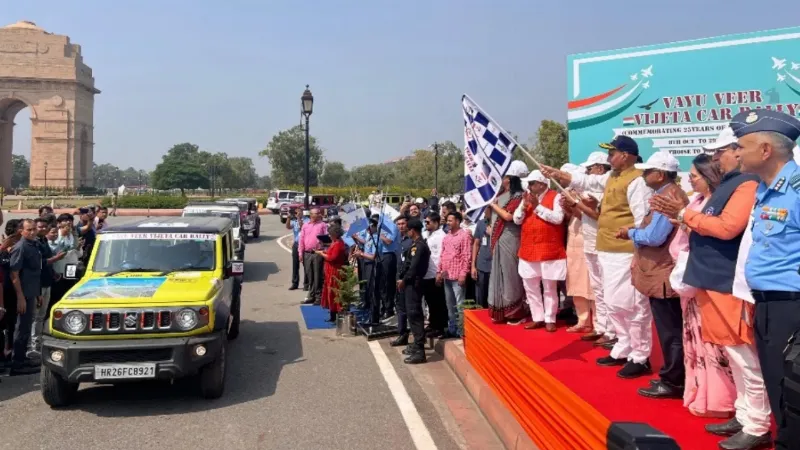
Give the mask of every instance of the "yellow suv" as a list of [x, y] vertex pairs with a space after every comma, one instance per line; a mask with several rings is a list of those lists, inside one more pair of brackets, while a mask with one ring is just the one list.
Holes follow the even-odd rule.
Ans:
[[244, 263], [235, 259], [231, 219], [216, 217], [167, 217], [151, 218], [109, 228], [99, 232], [87, 267], [67, 266], [66, 275], [81, 279], [52, 309], [52, 313], [43, 333], [41, 389], [45, 402], [52, 407], [66, 406], [73, 400], [81, 382], [113, 383], [149, 379], [173, 379], [195, 375], [199, 377], [201, 394], [207, 398], [218, 398], [223, 394], [226, 376], [226, 341], [236, 338], [239, 333], [242, 282]]

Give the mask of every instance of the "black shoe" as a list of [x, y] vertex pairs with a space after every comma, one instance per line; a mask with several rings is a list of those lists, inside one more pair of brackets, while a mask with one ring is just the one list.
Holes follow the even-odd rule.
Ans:
[[640, 388], [638, 391], [639, 394], [646, 397], [658, 399], [679, 399], [683, 398], [683, 389], [670, 386], [658, 380], [651, 380], [650, 386], [647, 388]]
[[444, 337], [445, 333], [441, 330], [432, 330], [430, 331], [426, 331], [425, 334], [427, 338], [440, 338]]
[[739, 423], [735, 417], [724, 423], [714, 424], [710, 424], [705, 426], [705, 430], [710, 433], [719, 436], [732, 436], [742, 431], [743, 426]]
[[418, 352], [414, 352], [416, 353], [410, 355], [404, 359], [404, 363], [409, 364], [419, 364], [426, 363], [426, 356], [423, 350]]
[[309, 305], [314, 304], [314, 299], [308, 298], [307, 298], [301, 303], [304, 305]]
[[729, 450], [750, 450], [772, 448], [772, 443], [771, 434], [767, 433], [761, 436], [752, 436], [741, 431], [722, 441], [718, 444], [720, 449]]
[[646, 375], [652, 374], [652, 369], [648, 360], [644, 363], [636, 363], [629, 361], [617, 374], [618, 377], [626, 379], [631, 379], [640, 377]]
[[418, 352], [419, 350], [412, 346], [407, 346], [406, 348], [402, 350], [402, 354], [405, 355], [409, 356], [414, 354]]
[[290, 291], [297, 290], [298, 288], [298, 286], [292, 285], [294, 286], [290, 286], [288, 290]]
[[624, 366], [627, 362], [627, 358], [622, 358], [618, 359], [610, 356], [600, 358], [596, 360], [597, 365], [602, 366], [610, 367], [615, 366]]
[[401, 335], [392, 341], [390, 342], [390, 346], [393, 347], [405, 346], [409, 344], [408, 343], [409, 338], [408, 334], [401, 334]]
[[613, 350], [614, 346], [617, 342], [617, 339], [615, 338], [599, 346], [602, 347], [602, 348], [610, 351]]

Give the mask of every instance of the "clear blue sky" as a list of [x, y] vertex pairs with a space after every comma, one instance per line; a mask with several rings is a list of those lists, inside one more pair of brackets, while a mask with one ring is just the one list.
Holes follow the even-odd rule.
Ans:
[[[325, 150], [326, 159], [343, 161], [347, 166], [384, 162], [448, 138], [463, 145], [459, 99], [465, 91], [507, 129], [527, 140], [542, 119], [566, 120], [566, 54], [651, 44], [797, 25], [800, 2], [767, 0], [674, 0], [667, 2], [574, 0], [565, 2], [525, 0], [305, 0], [210, 1], [206, 0], [80, 0], [7, 0], [0, 9], [1, 25], [29, 19], [50, 32], [69, 35], [82, 48], [85, 62], [92, 67], [99, 90], [95, 105], [95, 162], [152, 169], [171, 145], [188, 140], [204, 149], [253, 158], [260, 173], [270, 171], [266, 159], [256, 156], [274, 133], [299, 123], [300, 94], [309, 83], [316, 99], [310, 128]], [[29, 155], [30, 125], [26, 110], [18, 116], [14, 153]], [[732, 64], [719, 70], [744, 70]]]

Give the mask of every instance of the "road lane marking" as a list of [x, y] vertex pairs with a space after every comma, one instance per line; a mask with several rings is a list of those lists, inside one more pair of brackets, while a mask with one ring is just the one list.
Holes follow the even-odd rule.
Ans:
[[277, 242], [280, 247], [287, 252], [291, 254], [292, 252], [291, 248], [287, 247], [283, 242], [283, 240], [293, 236], [293, 233], [289, 233], [289, 234], [282, 236], [277, 239]]
[[378, 341], [369, 341], [369, 346], [381, 372], [398, 407], [405, 422], [417, 450], [436, 450], [437, 448], [423, 420], [385, 353]]
[[[368, 344], [384, 379], [399, 409], [417, 450], [437, 450], [437, 446], [433, 440], [429, 431], [403, 384], [378, 341], [370, 341]], [[294, 235], [290, 233], [277, 239], [277, 243], [282, 249], [291, 254], [292, 250], [284, 244], [283, 240]]]

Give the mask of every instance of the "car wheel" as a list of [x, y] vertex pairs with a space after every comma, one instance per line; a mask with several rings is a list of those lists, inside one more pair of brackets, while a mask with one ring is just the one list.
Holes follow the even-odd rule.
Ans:
[[[257, 220], [253, 232], [253, 237], [257, 239], [260, 235], [260, 220]], [[282, 223], [285, 223], [286, 219], [282, 219]]]
[[230, 312], [232, 319], [229, 328], [227, 336], [227, 340], [234, 340], [238, 337], [240, 329], [241, 296], [241, 293], [239, 293], [234, 301]]
[[65, 380], [46, 366], [42, 366], [40, 375], [41, 393], [46, 404], [54, 408], [67, 406], [72, 403], [79, 387], [79, 383], [71, 383]]
[[202, 396], [207, 399], [216, 399], [221, 397], [224, 391], [227, 369], [227, 348], [227, 336], [223, 336], [221, 348], [219, 353], [214, 361], [201, 369], [200, 375], [200, 392]]
[[287, 219], [288, 218], [281, 217], [280, 220], [281, 223], [284, 224], [286, 223]]

